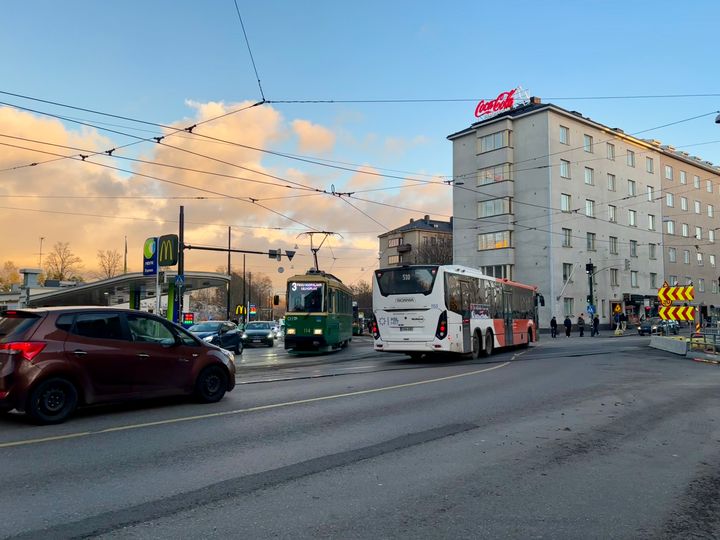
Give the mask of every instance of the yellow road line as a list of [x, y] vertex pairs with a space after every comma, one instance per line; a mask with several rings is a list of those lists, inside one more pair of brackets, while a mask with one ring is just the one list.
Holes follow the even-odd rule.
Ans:
[[508, 366], [511, 362], [505, 362], [496, 366], [455, 375], [365, 390], [306, 399], [272, 404], [248, 408], [198, 415], [113, 427], [95, 431], [81, 432], [57, 436], [0, 443], [0, 449], [62, 440], [137, 429], [148, 427], [164, 425], [248, 413], [317, 402], [382, 392], [445, 381], [474, 375], [491, 371]]

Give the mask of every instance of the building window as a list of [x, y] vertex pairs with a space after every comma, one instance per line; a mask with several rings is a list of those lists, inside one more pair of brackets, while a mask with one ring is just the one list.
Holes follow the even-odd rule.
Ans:
[[694, 181], [694, 186], [696, 189], [700, 189], [700, 180], [699, 176], [696, 175], [695, 174], [693, 179]]
[[715, 229], [709, 229], [708, 232], [708, 239], [710, 243], [714, 243], [715, 241]]
[[714, 254], [710, 254], [709, 257], [709, 262], [711, 267], [714, 268], [716, 267], [716, 257]]
[[497, 199], [482, 201], [478, 202], [478, 218], [483, 218], [511, 213], [511, 205], [510, 198], [506, 197]]
[[585, 167], [584, 172], [584, 177], [586, 186], [587, 185], [594, 185], [594, 170], [591, 168]]
[[685, 284], [688, 285], [692, 285], [692, 283], [693, 281], [691, 276], [685, 276]]
[[664, 170], [665, 179], [672, 181], [673, 179], [673, 169], [670, 165], [665, 165]]
[[560, 143], [563, 144], [568, 145], [569, 143], [569, 128], [568, 128], [564, 126], [560, 126]]
[[683, 223], [681, 227], [681, 235], [684, 237], [689, 237], [689, 225], [685, 223]]
[[712, 193], [713, 191], [713, 184], [711, 180], [706, 180], [706, 190], [708, 193]]
[[656, 259], [656, 251], [657, 245], [654, 243], [649, 243], [648, 248], [649, 246], [649, 259], [653, 260]]
[[388, 264], [398, 264], [403, 261], [402, 260], [402, 256], [400, 255], [392, 255], [388, 257]]
[[666, 222], [667, 226], [667, 234], [674, 235], [675, 233], [675, 223], [673, 220], [669, 220]]
[[629, 226], [637, 227], [637, 212], [634, 210], [629, 210], [628, 213], [628, 222]]
[[711, 280], [711, 285], [713, 295], [718, 293], [718, 284], [715, 280]]
[[654, 162], [653, 158], [650, 157], [646, 157], [646, 171], [651, 174], [654, 173]]
[[615, 145], [611, 143], [607, 143], [607, 159], [614, 161], [615, 159]]
[[635, 167], [635, 152], [631, 151], [632, 150], [627, 150], [627, 165], [631, 167]]
[[697, 252], [696, 254], [696, 258], [698, 266], [703, 266], [704, 264], [704, 260], [703, 253], [701, 252]]
[[394, 238], [389, 240], [388, 243], [388, 247], [396, 247], [402, 244], [402, 237], [398, 238]]
[[608, 173], [607, 177], [608, 183], [608, 190], [613, 192], [616, 191], [616, 178], [614, 174], [612, 174]]
[[649, 214], [648, 215], [648, 230], [655, 230], [656, 224], [655, 215]]
[[676, 248], [671, 247], [671, 248], [668, 249], [668, 256], [669, 262], [674, 263], [676, 262]]
[[698, 226], [696, 226], [695, 229], [695, 238], [699, 240], [702, 240], [702, 228]]
[[650, 273], [650, 287], [653, 288], [657, 288], [657, 273]]
[[510, 140], [510, 134], [509, 129], [494, 133], [480, 137], [478, 141], [478, 153], [484, 153], [509, 146]]
[[609, 248], [610, 254], [618, 254], [618, 238], [610, 235], [609, 240]]
[[570, 177], [570, 162], [565, 160], [560, 160], [560, 176], [563, 178], [569, 179]]
[[563, 228], [562, 231], [563, 237], [563, 241], [562, 246], [565, 247], [572, 247], [572, 241], [571, 243], [572, 235], [572, 231], [571, 229]]
[[672, 286], [674, 286], [678, 284], [678, 279], [677, 275], [670, 275], [669, 278], [669, 284]]
[[608, 205], [608, 217], [609, 221], [614, 222], [618, 221], [617, 220], [617, 207], [613, 205]]
[[629, 244], [630, 250], [630, 256], [633, 257], [637, 257], [637, 241], [635, 240], [630, 240]]
[[480, 186], [494, 183], [495, 182], [501, 182], [507, 180], [511, 180], [510, 173], [510, 164], [508, 163], [499, 165], [479, 170], [477, 174], [477, 185]]
[[688, 210], [688, 200], [686, 197], [682, 196], [680, 199], [681, 205], [681, 210], [686, 211]]
[[683, 250], [683, 263], [689, 265], [690, 263], [690, 254], [689, 250]]
[[698, 291], [702, 293], [703, 292], [705, 292], [705, 282], [703, 278], [699, 278], [698, 281]]
[[588, 232], [587, 235], [587, 250], [590, 251], [595, 251], [595, 245], [596, 235], [597, 234]]
[[714, 209], [713, 205], [709, 204], [707, 206], [707, 214], [709, 218], [713, 218], [714, 216]]
[[584, 151], [589, 153], [593, 153], [593, 137], [586, 134], [584, 136]]
[[595, 217], [594, 209], [594, 205], [595, 201], [586, 199], [586, 201], [585, 212], [587, 217]]
[[566, 284], [570, 282], [571, 281], [571, 277], [573, 273], [573, 269], [574, 265], [571, 263], [563, 263], [563, 283]]
[[639, 286], [638, 281], [638, 271], [631, 271], [631, 287], [636, 288], [640, 287]]
[[681, 170], [680, 173], [680, 183], [684, 185], [688, 184], [687, 183], [687, 177], [686, 172]]
[[512, 279], [512, 265], [494, 265], [492, 266], [485, 266], [481, 267], [481, 272], [486, 275], [498, 278], [507, 279]]
[[619, 273], [618, 269], [614, 268], [610, 268], [610, 276], [611, 286], [619, 286]]
[[561, 194], [561, 211], [566, 212], [571, 212], [571, 196], [568, 194]]
[[633, 196], [637, 194], [636, 186], [636, 182], [633, 180], [628, 180], [628, 195]]
[[500, 231], [498, 232], [482, 234], [478, 235], [478, 250], [490, 250], [507, 248], [511, 247], [511, 231]]
[[674, 207], [674, 194], [672, 193], [666, 193], [666, 205], [669, 207]]
[[701, 214], [701, 202], [696, 200], [695, 202], [694, 200], [694, 210], [695, 214]]
[[574, 312], [574, 298], [564, 297], [563, 302], [564, 314], [568, 317], [572, 317]]
[[653, 186], [647, 186], [647, 200], [651, 202], [654, 200], [654, 190]]

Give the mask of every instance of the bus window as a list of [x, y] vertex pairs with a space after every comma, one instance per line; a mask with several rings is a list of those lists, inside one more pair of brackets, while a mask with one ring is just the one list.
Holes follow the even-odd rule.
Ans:
[[382, 296], [386, 296], [394, 294], [422, 294], [427, 295], [431, 293], [437, 273], [437, 267], [412, 267], [380, 270], [376, 271], [375, 274], [379, 289]]

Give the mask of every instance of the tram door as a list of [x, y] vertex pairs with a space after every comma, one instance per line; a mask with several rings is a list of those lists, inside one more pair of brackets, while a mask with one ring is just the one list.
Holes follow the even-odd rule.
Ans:
[[510, 287], [503, 286], [503, 314], [505, 330], [505, 345], [513, 345], [513, 312], [512, 308], [513, 304], [512, 292], [512, 288]]

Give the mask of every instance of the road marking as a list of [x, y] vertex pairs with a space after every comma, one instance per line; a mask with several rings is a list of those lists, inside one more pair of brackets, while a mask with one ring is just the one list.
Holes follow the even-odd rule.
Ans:
[[5, 448], [15, 447], [89, 436], [178, 423], [247, 413], [318, 402], [407, 388], [466, 377], [495, 370], [508, 366], [511, 362], [504, 363], [488, 368], [449, 376], [389, 386], [319, 397], [305, 399], [221, 412], [198, 415], [113, 427], [95, 431], [81, 432], [57, 436], [0, 443], [0, 449]]

